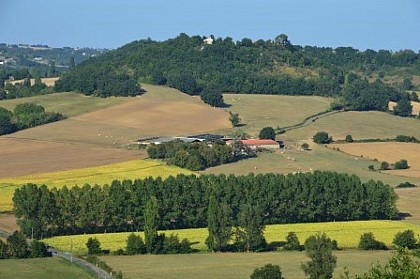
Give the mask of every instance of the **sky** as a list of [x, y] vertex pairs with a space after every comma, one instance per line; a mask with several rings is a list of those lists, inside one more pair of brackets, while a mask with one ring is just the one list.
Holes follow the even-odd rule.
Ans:
[[117, 48], [135, 40], [150, 38], [159, 41], [175, 37], [182, 33], [193, 35], [223, 37], [232, 37], [235, 41], [244, 38], [269, 40], [282, 33], [287, 34], [292, 44], [332, 47], [350, 46], [360, 50], [371, 49], [377, 50], [382, 49], [395, 51], [405, 49], [420, 50], [420, 0], [252, 0], [147, 0], [0, 0], [0, 43], [44, 44], [54, 47], [78, 47]]

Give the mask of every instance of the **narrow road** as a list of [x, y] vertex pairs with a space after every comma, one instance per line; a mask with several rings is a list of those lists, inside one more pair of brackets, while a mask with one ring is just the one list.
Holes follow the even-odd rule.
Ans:
[[[65, 253], [60, 251], [53, 248], [49, 248], [48, 250], [53, 256], [60, 257], [73, 263], [87, 270], [89, 270], [96, 274], [97, 278], [104, 279], [112, 279], [112, 277], [109, 273], [102, 269], [97, 266], [94, 265], [81, 259], [71, 255], [69, 253]], [[5, 231], [0, 229], [0, 236], [4, 238], [8, 238], [11, 234]], [[27, 241], [31, 241], [29, 240], [27, 239]]]
[[297, 124], [280, 128], [278, 129], [281, 130], [288, 131], [301, 128], [307, 126], [311, 124], [320, 118], [321, 118], [332, 115], [338, 113], [344, 112], [344, 110], [333, 110], [335, 111], [331, 111], [325, 112], [311, 116], [307, 118], [303, 121]]

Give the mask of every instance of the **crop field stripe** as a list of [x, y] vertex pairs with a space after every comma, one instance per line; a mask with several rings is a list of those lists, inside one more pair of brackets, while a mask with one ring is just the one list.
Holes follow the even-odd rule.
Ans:
[[[280, 241], [285, 241], [288, 232], [295, 232], [302, 244], [310, 236], [319, 232], [324, 232], [331, 238], [337, 240], [339, 247], [344, 248], [357, 248], [358, 243], [362, 234], [368, 232], [374, 233], [376, 239], [385, 243], [386, 245], [391, 246], [393, 238], [396, 233], [409, 229], [413, 230], [417, 236], [420, 232], [420, 225], [409, 224], [398, 221], [351, 221], [349, 222], [339, 222], [317, 223], [267, 225], [264, 233], [266, 238], [267, 242]], [[50, 245], [64, 251], [69, 251], [71, 242], [73, 242], [73, 248], [75, 252], [83, 254], [87, 252], [86, 243], [89, 237], [97, 237], [100, 242], [103, 249], [108, 249], [112, 251], [125, 248], [126, 240], [130, 232], [125, 232], [121, 233], [90, 234], [67, 236], [59, 236], [43, 240]], [[161, 231], [168, 235], [173, 234], [178, 235], [179, 239], [187, 238], [192, 242], [200, 242], [192, 247], [202, 251], [206, 251], [205, 240], [208, 234], [207, 228], [200, 228], [196, 229], [185, 229]], [[139, 235], [144, 236], [140, 231]]]

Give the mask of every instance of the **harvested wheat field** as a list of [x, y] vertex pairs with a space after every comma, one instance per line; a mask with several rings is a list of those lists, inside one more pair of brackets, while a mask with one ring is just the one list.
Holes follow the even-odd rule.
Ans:
[[104, 148], [83, 144], [75, 144], [17, 138], [5, 137], [0, 137], [0, 172], [0, 179], [3, 178], [64, 170], [78, 168], [103, 165], [127, 160], [140, 159], [145, 157], [145, 151], [134, 151], [112, 148]]
[[[51, 77], [53, 78], [41, 78], [41, 82], [45, 84], [46, 86], [51, 87], [55, 85], [55, 82], [60, 78], [56, 77]], [[14, 85], [20, 83], [21, 85], [24, 81], [23, 79], [21, 80], [8, 81], [8, 83], [10, 83]], [[35, 79], [33, 78], [29, 81], [31, 81], [31, 85], [34, 85], [35, 83]]]
[[419, 184], [420, 182], [420, 144], [410, 143], [388, 142], [377, 142], [375, 143], [362, 143], [340, 144], [332, 144], [331, 147], [335, 147], [346, 153], [374, 160], [378, 160], [380, 162], [385, 161], [392, 164], [402, 159], [408, 160], [409, 169], [403, 170], [393, 170], [385, 171], [389, 174], [403, 176], [419, 178]]
[[143, 96], [132, 98], [127, 102], [80, 115], [61, 121], [18, 132], [14, 136], [18, 138], [25, 138], [61, 142], [80, 143], [111, 147], [121, 146], [142, 137], [159, 136], [175, 136], [188, 135], [213, 131], [230, 127], [229, 116], [227, 112], [206, 105], [197, 98], [192, 97], [170, 88], [147, 85], [143, 87], [148, 91]]
[[397, 206], [401, 213], [409, 214], [404, 219], [405, 222], [413, 223], [419, 225], [420, 225], [420, 208], [419, 204], [420, 198], [420, 186], [415, 188], [399, 188], [395, 189], [396, 192], [399, 198], [397, 201]]
[[169, 136], [188, 135], [228, 128], [232, 125], [228, 119], [228, 113], [222, 110], [210, 107], [197, 98], [192, 97], [170, 88], [146, 85], [144, 87], [147, 93], [139, 97], [128, 98], [122, 103], [117, 100], [115, 104], [105, 104], [109, 107], [97, 109], [92, 112], [81, 114], [73, 112], [75, 116], [62, 121], [52, 123], [25, 130], [9, 135], [0, 137], [0, 178], [17, 176], [95, 166], [136, 159], [145, 158], [145, 151], [122, 150], [121, 147], [141, 137], [156, 136]]

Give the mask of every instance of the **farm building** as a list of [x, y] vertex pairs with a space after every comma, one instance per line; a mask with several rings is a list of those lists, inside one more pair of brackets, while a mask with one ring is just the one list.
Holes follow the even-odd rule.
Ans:
[[[243, 144], [254, 150], [258, 148], [273, 149], [278, 149], [281, 147], [281, 143], [278, 142], [270, 139], [243, 139], [245, 140], [240, 140]], [[227, 144], [228, 145], [232, 144], [233, 141], [228, 141]]]

